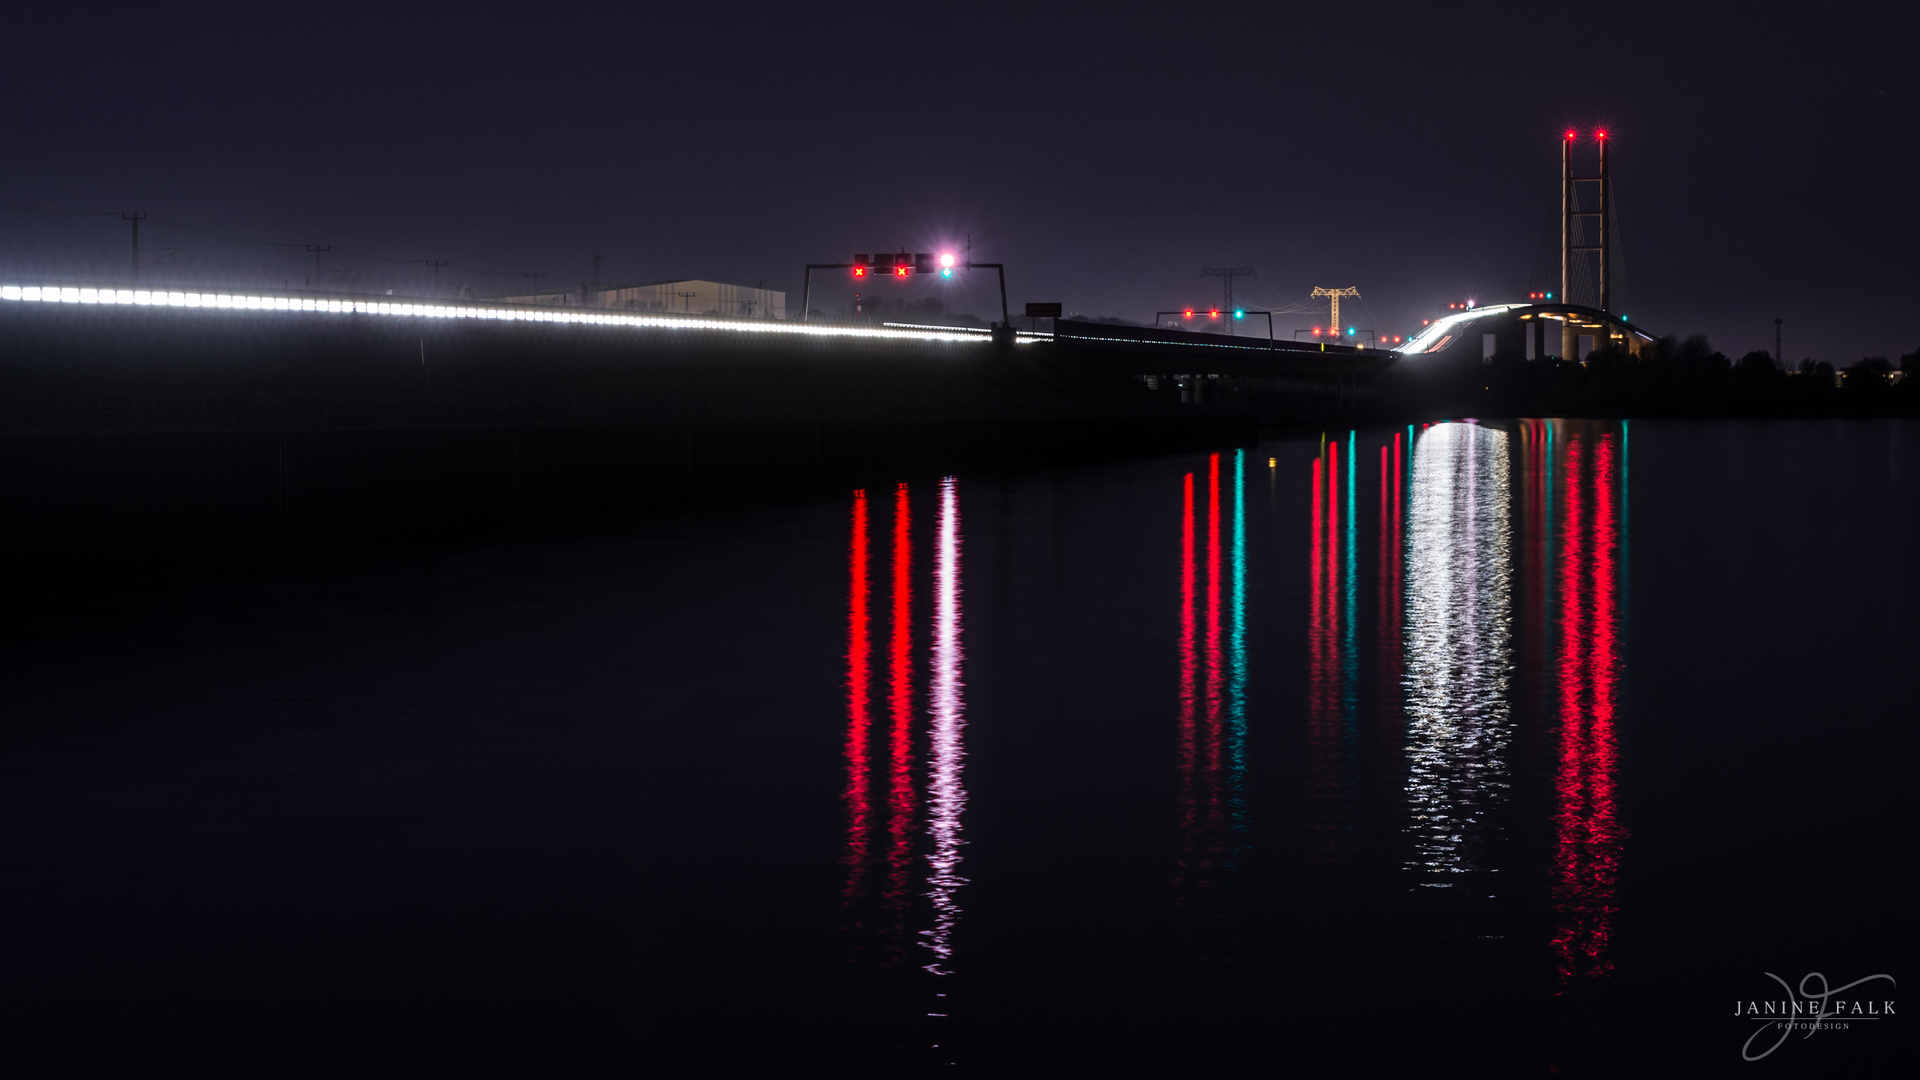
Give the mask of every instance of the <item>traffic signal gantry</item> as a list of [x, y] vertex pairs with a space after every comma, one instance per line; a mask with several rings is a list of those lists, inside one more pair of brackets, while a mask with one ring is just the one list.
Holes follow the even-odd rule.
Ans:
[[823, 264], [806, 264], [803, 290], [802, 321], [809, 321], [811, 274], [815, 269], [847, 269], [855, 281], [884, 276], [905, 280], [917, 275], [938, 275], [942, 280], [951, 279], [956, 270], [991, 269], [998, 271], [1002, 306], [1002, 326], [1011, 326], [1006, 295], [1004, 264], [974, 262], [969, 258], [962, 260], [951, 253], [911, 253], [902, 247], [897, 253], [855, 254], [850, 262]]
[[[1220, 325], [1231, 326], [1234, 320], [1241, 320], [1250, 315], [1266, 317], [1268, 323], [1270, 348], [1274, 340], [1273, 312], [1235, 307], [1229, 313], [1217, 308], [1200, 309], [1188, 308], [1156, 312], [1155, 327], [1159, 327], [1162, 317], [1177, 316], [1184, 320], [1192, 320], [1201, 315], [1210, 320], [1221, 320], [1223, 315], [1231, 317]], [[1355, 339], [1354, 344], [1360, 348], [1368, 348], [1357, 340], [1363, 336], [1372, 340], [1376, 346], [1402, 343], [1406, 340], [1404, 336], [1380, 335], [1371, 330], [1360, 330], [1356, 327], [1349, 327], [1343, 335], [1338, 329], [1315, 326], [1310, 331], [1314, 338], [1326, 337], [1338, 341], [1344, 337]], [[1295, 330], [1295, 340], [1308, 330]]]

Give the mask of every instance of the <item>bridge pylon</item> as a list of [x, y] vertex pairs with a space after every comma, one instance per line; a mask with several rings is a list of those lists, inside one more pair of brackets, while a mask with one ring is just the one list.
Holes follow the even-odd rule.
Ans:
[[[1609, 270], [1612, 260], [1611, 241], [1612, 223], [1610, 219], [1611, 197], [1608, 155], [1609, 136], [1605, 129], [1596, 129], [1593, 135], [1598, 147], [1599, 171], [1598, 176], [1576, 176], [1573, 171], [1573, 149], [1578, 133], [1569, 128], [1562, 141], [1562, 225], [1561, 300], [1571, 303], [1574, 259], [1577, 253], [1598, 252], [1598, 309], [1610, 315], [1611, 285]], [[1597, 210], [1581, 210], [1576, 186], [1580, 183], [1598, 183]], [[1598, 244], [1580, 244], [1583, 234], [1576, 232], [1575, 220], [1584, 218], [1598, 219]], [[1570, 322], [1563, 322], [1561, 356], [1573, 356], [1577, 347], [1575, 331]]]

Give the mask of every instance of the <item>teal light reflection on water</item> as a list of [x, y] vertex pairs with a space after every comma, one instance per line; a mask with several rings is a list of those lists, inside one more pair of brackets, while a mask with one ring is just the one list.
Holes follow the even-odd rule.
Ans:
[[[1550, 538], [1558, 535], [1558, 524], [1555, 513], [1555, 437], [1556, 421], [1549, 418], [1546, 422], [1546, 446], [1545, 459], [1541, 466], [1545, 469], [1545, 490], [1544, 527], [1546, 536]], [[1543, 583], [1552, 581], [1554, 569], [1558, 561], [1556, 545], [1550, 542], [1545, 545], [1545, 558], [1543, 562]]]
[[1234, 831], [1237, 837], [1243, 835], [1247, 825], [1244, 783], [1247, 760], [1247, 704], [1246, 593], [1247, 569], [1245, 478], [1246, 450], [1236, 451], [1233, 480], [1234, 508], [1231, 560], [1232, 567], [1228, 653], [1228, 796]]
[[1357, 477], [1360, 470], [1357, 449], [1357, 430], [1350, 429], [1345, 463], [1346, 483], [1345, 529], [1342, 577], [1342, 678], [1341, 705], [1349, 771], [1349, 794], [1353, 793], [1357, 776], [1350, 773], [1358, 767], [1358, 599], [1358, 579]]

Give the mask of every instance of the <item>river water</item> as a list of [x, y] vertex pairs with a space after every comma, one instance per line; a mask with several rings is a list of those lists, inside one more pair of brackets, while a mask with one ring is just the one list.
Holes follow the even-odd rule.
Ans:
[[1335, 430], [1211, 453], [992, 475], [882, 477], [827, 497], [759, 501], [748, 473], [722, 502], [564, 536], [378, 554], [30, 607], [8, 629], [0, 694], [0, 909], [13, 1053], [44, 1066], [185, 1062], [214, 1073], [341, 1075], [507, 1066], [555, 1074], [1161, 1072], [1195, 1067], [1473, 1069], [1484, 1075], [1778, 1068], [1833, 1074], [1892, 1061], [1907, 1041], [1898, 1013], [1783, 1042], [1739, 1003], [1785, 1001], [1812, 971], [1860, 1002], [1894, 1000], [1911, 967], [1912, 754], [1920, 425], [1909, 422], [1620, 422], [1525, 420]]

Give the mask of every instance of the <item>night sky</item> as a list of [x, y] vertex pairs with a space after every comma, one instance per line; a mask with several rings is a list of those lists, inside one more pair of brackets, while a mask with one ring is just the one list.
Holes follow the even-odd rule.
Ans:
[[[1920, 214], [1915, 205], [1920, 73], [1912, 45], [1920, 18], [1909, 5], [1169, 5], [918, 4], [377, 5], [19, 4], [6, 15], [0, 276], [125, 278], [127, 226], [117, 218], [20, 213], [20, 208], [151, 213], [143, 239], [152, 275], [212, 283], [303, 282], [313, 264], [302, 243], [331, 243], [327, 273], [353, 269], [362, 288], [426, 292], [429, 258], [450, 260], [441, 280], [493, 295], [579, 283], [600, 253], [605, 283], [696, 277], [786, 289], [796, 309], [803, 265], [880, 249], [940, 250], [972, 239], [975, 259], [1007, 263], [1011, 301], [1058, 300], [1077, 313], [1135, 318], [1220, 297], [1202, 265], [1257, 267], [1237, 295], [1248, 306], [1294, 304], [1316, 286], [1358, 286], [1366, 303], [1342, 321], [1403, 334], [1455, 298], [1497, 302], [1557, 284], [1558, 137], [1565, 126], [1611, 130], [1630, 318], [1656, 334], [1705, 333], [1729, 355], [1772, 346], [1774, 316], [1784, 317], [1787, 357], [1850, 360], [1920, 350]], [[998, 314], [990, 277], [944, 286], [956, 310]], [[834, 274], [815, 288], [824, 305], [845, 304], [853, 285]], [[882, 296], [934, 296], [942, 285], [870, 283]]]

